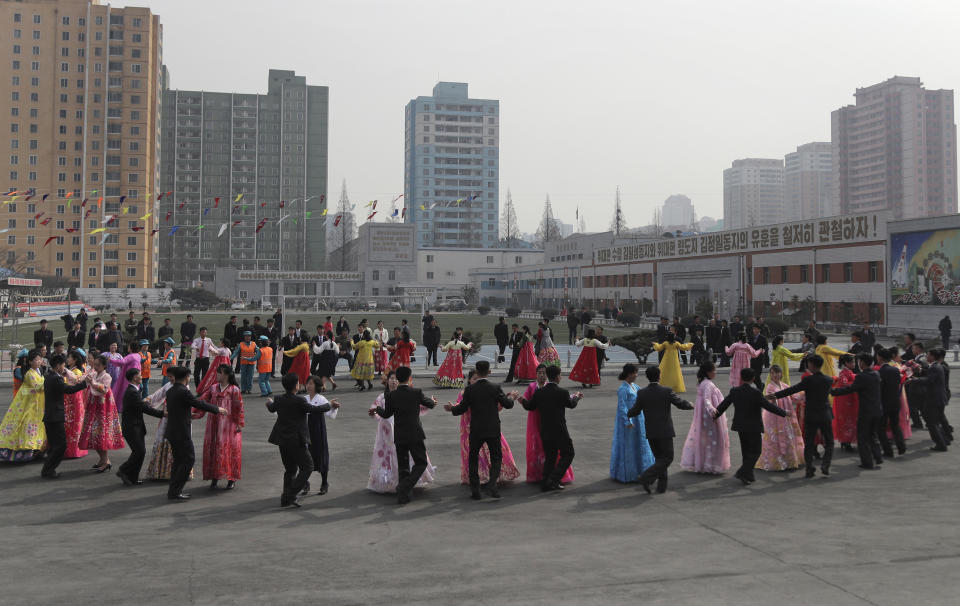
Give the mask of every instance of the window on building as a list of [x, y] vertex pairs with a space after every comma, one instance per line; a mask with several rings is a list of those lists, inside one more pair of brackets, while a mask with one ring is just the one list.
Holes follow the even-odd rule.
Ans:
[[426, 262], [429, 263], [433, 263], [434, 261], [434, 255], [426, 255]]
[[761, 283], [766, 284], [770, 283], [770, 268], [765, 266], [762, 270], [762, 274]]
[[879, 282], [879, 264], [876, 262], [869, 262], [868, 267], [868, 280], [871, 282]]
[[380, 275], [379, 270], [373, 270], [371, 275], [371, 279], [375, 281], [379, 280], [380, 279]]
[[494, 256], [490, 255], [489, 254], [486, 258], [486, 263], [489, 264], [493, 264], [494, 262]]
[[800, 265], [800, 282], [805, 283], [809, 282], [809, 269], [807, 265]]
[[830, 268], [832, 267], [828, 264], [824, 264], [822, 267], [822, 273], [821, 282], [826, 283], [831, 282], [831, 273]]
[[426, 278], [429, 280], [433, 280], [434, 278], [434, 272], [426, 272]]
[[788, 283], [788, 269], [785, 265], [781, 269], [781, 283]]
[[853, 263], [844, 263], [843, 268], [844, 282], [853, 282], [854, 277], [853, 274]]

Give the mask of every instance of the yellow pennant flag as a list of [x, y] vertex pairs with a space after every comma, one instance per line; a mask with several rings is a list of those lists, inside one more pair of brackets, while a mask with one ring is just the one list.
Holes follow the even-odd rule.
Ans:
[[238, 194], [235, 200], [235, 202], [239, 202], [242, 198], [243, 197], [243, 193], [239, 193], [241, 194]]
[[138, 218], [141, 220], [145, 220], [144, 221], [147, 219], [151, 216], [152, 216], [152, 213], [148, 213]]
[[128, 214], [129, 208], [130, 207], [124, 207], [121, 214]]
[[97, 228], [89, 232], [92, 235], [101, 232], [105, 231], [105, 228], [101, 227], [102, 228]]
[[322, 211], [321, 216], [326, 216], [328, 212], [328, 209], [327, 210], [326, 208]]

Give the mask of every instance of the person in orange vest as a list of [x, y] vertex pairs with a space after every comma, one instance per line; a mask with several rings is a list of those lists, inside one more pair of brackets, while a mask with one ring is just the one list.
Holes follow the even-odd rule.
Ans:
[[148, 385], [151, 374], [152, 356], [149, 350], [150, 341], [146, 339], [139, 340], [141, 363], [141, 384], [140, 389], [142, 398], [145, 399], [149, 396]]
[[258, 382], [262, 397], [266, 397], [272, 395], [272, 389], [269, 381], [272, 372], [273, 364], [273, 349], [270, 347], [268, 335], [262, 335], [259, 337], [260, 345], [260, 355], [257, 364], [257, 372], [259, 373]]
[[168, 374], [169, 369], [177, 364], [177, 354], [173, 347], [175, 343], [171, 337], [166, 337], [163, 342], [164, 346], [163, 356], [160, 361], [160, 365], [162, 370], [162, 374], [163, 378], [161, 386], [165, 385], [172, 380]]
[[252, 331], [244, 331], [242, 334], [243, 340], [239, 344], [233, 354], [234, 358], [239, 360], [241, 378], [240, 382], [241, 394], [248, 394], [252, 393], [253, 372], [256, 365], [261, 356], [260, 351], [256, 344], [252, 342]]

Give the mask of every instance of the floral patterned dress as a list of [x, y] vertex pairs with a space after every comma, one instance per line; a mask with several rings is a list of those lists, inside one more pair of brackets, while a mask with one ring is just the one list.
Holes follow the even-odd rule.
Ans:
[[0, 461], [25, 462], [33, 460], [45, 449], [47, 440], [43, 421], [45, 397], [44, 392], [44, 378], [37, 370], [29, 369], [26, 373], [22, 384], [0, 424]]
[[442, 351], [447, 352], [444, 360], [433, 379], [433, 383], [437, 386], [443, 388], [454, 388], [461, 389], [464, 387], [463, 364], [463, 356], [462, 351], [470, 349], [469, 345], [458, 340], [452, 340], [443, 346]]
[[[857, 423], [859, 403], [857, 393], [833, 397], [833, 409], [834, 417], [832, 423], [835, 440], [841, 444], [853, 444], [857, 442]], [[834, 388], [847, 387], [855, 381], [855, 375], [850, 369], [843, 367], [834, 379]]]
[[[468, 409], [460, 418], [461, 484], [469, 484], [469, 438], [471, 413]], [[502, 462], [498, 483], [510, 482], [519, 478], [520, 472], [516, 464], [511, 450], [505, 438], [501, 432], [500, 439], [502, 454]], [[486, 484], [490, 478], [490, 460], [489, 449], [486, 444], [482, 445], [479, 455], [478, 472], [481, 484]], [[457, 397], [458, 404], [462, 401], [463, 391]]]
[[[379, 493], [391, 493], [395, 491], [398, 483], [399, 475], [397, 464], [397, 457], [394, 439], [394, 421], [393, 417], [385, 419], [375, 414], [378, 421], [377, 430], [368, 479], [367, 489]], [[435, 479], [437, 468], [431, 464], [428, 456], [427, 467], [415, 486], [422, 488], [432, 483]], [[384, 394], [380, 393], [370, 409], [385, 406]], [[421, 416], [430, 410], [425, 407], [421, 407], [420, 412]], [[412, 465], [412, 459], [407, 465]]]
[[83, 424], [78, 445], [79, 449], [94, 450], [115, 450], [124, 448], [125, 444], [122, 435], [121, 426], [118, 413], [111, 388], [112, 380], [110, 374], [106, 371], [99, 373], [88, 373], [88, 387], [85, 391], [85, 407]]
[[[88, 451], [79, 448], [79, 439], [82, 431], [85, 409], [85, 391], [64, 395], [65, 430], [67, 441], [67, 446], [64, 458], [80, 458], [87, 455]], [[67, 369], [78, 381], [83, 373], [79, 368]]]
[[729, 377], [730, 388], [738, 387], [741, 383], [740, 372], [743, 368], [749, 368], [751, 359], [756, 357], [761, 354], [747, 343], [738, 341], [725, 348], [725, 354], [731, 358], [731, 363]]
[[352, 347], [356, 352], [354, 363], [350, 373], [352, 378], [359, 381], [371, 381], [374, 377], [376, 369], [374, 359], [377, 351], [381, 346], [378, 341], [371, 339], [370, 340], [362, 339], [360, 341], [353, 343]]
[[417, 345], [414, 341], [405, 341], [401, 340], [394, 345], [395, 349], [388, 363], [388, 371], [393, 371], [402, 366], [409, 367], [411, 355], [414, 353]]
[[194, 416], [198, 418], [206, 414], [207, 418], [203, 448], [202, 480], [223, 480], [236, 481], [241, 478], [242, 429], [244, 425], [243, 401], [238, 387], [230, 384], [223, 390], [218, 382], [202, 395], [202, 399], [216, 406], [227, 410], [227, 415], [209, 414], [204, 411], [197, 411]]
[[680, 465], [683, 470], [699, 473], [722, 474], [730, 468], [729, 435], [725, 413], [718, 419], [713, 419], [718, 407], [724, 398], [723, 394], [710, 379], [704, 379], [698, 386], [692, 422], [682, 452]]
[[[804, 467], [804, 440], [800, 424], [794, 411], [794, 397], [788, 397], [777, 400], [777, 405], [788, 413], [786, 417], [780, 417], [763, 409], [762, 415], [764, 427], [762, 441], [762, 453], [754, 468], [769, 471], [780, 471], [796, 469]], [[789, 385], [781, 382], [772, 382], [765, 387], [765, 394], [771, 394], [789, 387]]]
[[559, 354], [552, 340], [552, 331], [548, 329], [539, 331], [540, 352], [538, 358], [539, 363], [548, 366], [561, 366], [561, 362]]
[[[144, 477], [148, 480], [169, 480], [172, 468], [172, 451], [169, 443], [165, 438], [165, 431], [168, 419], [164, 416], [160, 421], [155, 435], [155, 439], [150, 460]], [[166, 403], [166, 392], [173, 386], [174, 382], [168, 382], [155, 392], [149, 396], [150, 405], [157, 409], [165, 409]], [[189, 479], [194, 479], [194, 472], [191, 467]]]

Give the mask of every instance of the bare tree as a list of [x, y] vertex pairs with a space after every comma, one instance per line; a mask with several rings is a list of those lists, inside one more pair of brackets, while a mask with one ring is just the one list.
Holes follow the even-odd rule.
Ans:
[[658, 236], [662, 235], [663, 230], [662, 217], [662, 211], [661, 207], [656, 207], [654, 211], [652, 224], [650, 225], [651, 230], [651, 234]]
[[357, 223], [348, 197], [346, 184], [344, 179], [340, 198], [332, 221], [328, 218], [329, 224], [328, 229], [333, 231], [333, 235], [329, 239], [332, 265], [339, 267], [340, 271], [346, 271], [346, 256], [345, 252], [348, 244], [357, 237]]
[[510, 191], [508, 187], [507, 194], [507, 202], [501, 220], [500, 237], [501, 245], [506, 248], [510, 248], [514, 247], [519, 239], [519, 228], [515, 208]]
[[585, 213], [581, 212], [578, 206], [576, 215], [577, 221], [577, 231], [580, 233], [586, 233]]
[[542, 218], [539, 226], [536, 232], [536, 243], [538, 247], [544, 248], [547, 244], [561, 239], [559, 223], [554, 217], [549, 196], [547, 194]]
[[614, 217], [611, 224], [611, 229], [613, 232], [615, 237], [620, 237], [622, 232], [626, 231], [627, 228], [622, 209], [619, 185], [616, 190]]

